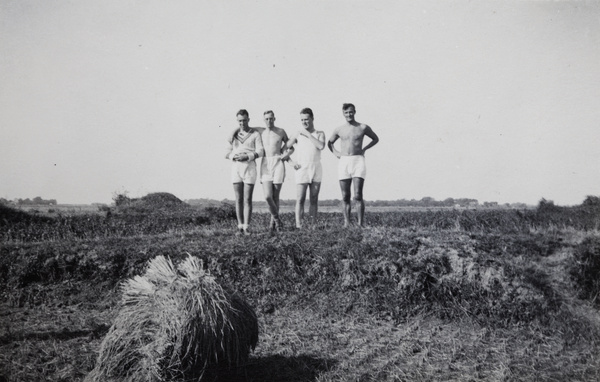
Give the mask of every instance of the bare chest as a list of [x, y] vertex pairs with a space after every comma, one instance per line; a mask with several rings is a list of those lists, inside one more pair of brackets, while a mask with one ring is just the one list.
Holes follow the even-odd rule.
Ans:
[[264, 148], [267, 153], [266, 155], [279, 153], [283, 142], [283, 135], [273, 130], [266, 129], [262, 132], [261, 136]]
[[339, 131], [339, 136], [342, 141], [357, 142], [363, 141], [364, 133], [364, 129], [359, 126], [350, 126], [346, 126]]

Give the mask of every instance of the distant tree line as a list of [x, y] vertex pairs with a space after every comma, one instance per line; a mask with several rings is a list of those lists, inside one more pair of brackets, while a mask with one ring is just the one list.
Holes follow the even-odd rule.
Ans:
[[409, 200], [405, 199], [393, 200], [386, 200], [366, 201], [367, 205], [374, 206], [406, 207], [475, 207], [480, 205], [477, 199], [463, 198], [453, 199], [455, 198], [447, 198], [442, 201], [438, 201], [431, 197], [424, 197], [419, 200], [413, 199]]
[[38, 196], [30, 200], [29, 198], [23, 199], [20, 198], [12, 200], [8, 200], [4, 198], [0, 198], [0, 204], [7, 205], [17, 205], [21, 206], [34, 205], [56, 205], [57, 201], [54, 199], [50, 199], [46, 200]]

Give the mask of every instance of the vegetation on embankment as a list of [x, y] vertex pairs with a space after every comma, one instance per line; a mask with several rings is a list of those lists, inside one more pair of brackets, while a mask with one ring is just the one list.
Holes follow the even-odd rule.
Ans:
[[[0, 363], [8, 380], [60, 379], [64, 373], [68, 380], [80, 380], [93, 366], [98, 343], [113, 319], [118, 299], [117, 286], [131, 276], [142, 274], [149, 260], [164, 254], [178, 263], [190, 254], [202, 259], [206, 268], [221, 283], [238, 290], [258, 312], [262, 327], [259, 346], [246, 371], [256, 380], [266, 380], [265, 374], [280, 380], [436, 380], [463, 378], [478, 380], [592, 379], [600, 370], [597, 347], [600, 331], [599, 316], [593, 305], [600, 290], [598, 282], [600, 247], [600, 215], [595, 204], [568, 208], [541, 203], [537, 210], [519, 211], [442, 211], [367, 213], [368, 229], [341, 229], [341, 214], [324, 214], [304, 231], [288, 230], [272, 236], [267, 232], [267, 215], [255, 215], [255, 233], [251, 237], [235, 236], [231, 205], [219, 206], [208, 212], [181, 204], [164, 195], [170, 208], [148, 207], [142, 202], [131, 201], [99, 214], [22, 220], [23, 224], [0, 224], [3, 244], [0, 248], [0, 288], [6, 310], [26, 321], [55, 315], [76, 306], [70, 316], [74, 321], [61, 341], [62, 323], [45, 322], [42, 330], [18, 328], [14, 321], [3, 315], [2, 353], [17, 347], [16, 356], [2, 355]], [[74, 341], [78, 352], [66, 360], [79, 366], [70, 372], [53, 358], [47, 359], [25, 349], [55, 347]], [[478, 357], [491, 344], [498, 345], [508, 340], [521, 344], [486, 353], [488, 358]], [[375, 355], [373, 346], [384, 346], [388, 364]], [[454, 348], [445, 348], [450, 337], [466, 330], [464, 338], [455, 338]], [[105, 230], [112, 218], [123, 223], [120, 230]], [[27, 363], [37, 365], [34, 373], [18, 366]], [[288, 227], [294, 223], [292, 214], [283, 215]], [[334, 358], [317, 357], [326, 348]], [[205, 220], [190, 220], [190, 216], [206, 216]], [[274, 376], [268, 368], [282, 370]], [[463, 358], [458, 358], [458, 349], [464, 349]], [[49, 239], [35, 233], [43, 230]], [[542, 371], [540, 367], [560, 364]], [[498, 361], [507, 367], [499, 371]]]

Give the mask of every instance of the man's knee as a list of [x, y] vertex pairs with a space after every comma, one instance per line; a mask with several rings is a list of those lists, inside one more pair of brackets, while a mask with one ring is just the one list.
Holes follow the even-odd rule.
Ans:
[[343, 202], [346, 203], [350, 203], [351, 199], [351, 195], [349, 194], [343, 194], [342, 197]]
[[354, 196], [354, 200], [358, 202], [362, 202], [363, 201], [363, 197], [362, 194], [357, 194]]

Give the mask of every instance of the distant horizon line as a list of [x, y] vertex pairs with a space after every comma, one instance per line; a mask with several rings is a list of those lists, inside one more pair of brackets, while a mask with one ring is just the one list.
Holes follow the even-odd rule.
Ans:
[[[534, 206], [537, 204], [531, 204], [523, 202], [519, 202], [503, 203], [495, 201], [479, 201], [478, 199], [465, 197], [459, 198], [454, 198], [450, 197], [440, 200], [430, 197], [424, 197], [420, 199], [408, 199], [404, 198], [400, 199], [387, 199], [365, 200], [365, 204], [373, 206], [375, 204], [381, 206], [400, 207], [404, 206], [445, 207], [505, 206]], [[6, 204], [32, 206], [46, 206], [50, 205], [61, 206], [106, 206], [115, 205], [114, 201], [108, 202], [72, 203], [68, 202], [59, 202], [55, 199], [45, 199], [41, 198], [41, 203], [35, 203], [31, 198], [14, 198], [12, 199], [0, 198], [0, 204]], [[235, 203], [235, 200], [227, 198], [222, 199], [206, 198], [190, 198], [186, 199], [179, 199], [184, 203], [193, 205], [229, 203]], [[341, 203], [341, 199], [335, 198], [333, 199], [323, 199], [319, 200], [319, 205], [336, 205]], [[291, 205], [296, 203], [296, 199], [281, 199], [279, 203]], [[264, 200], [254, 200], [253, 204], [259, 206], [268, 203]], [[553, 202], [540, 197], [540, 201], [544, 201]], [[133, 197], [132, 200], [143, 198], [141, 197]]]

